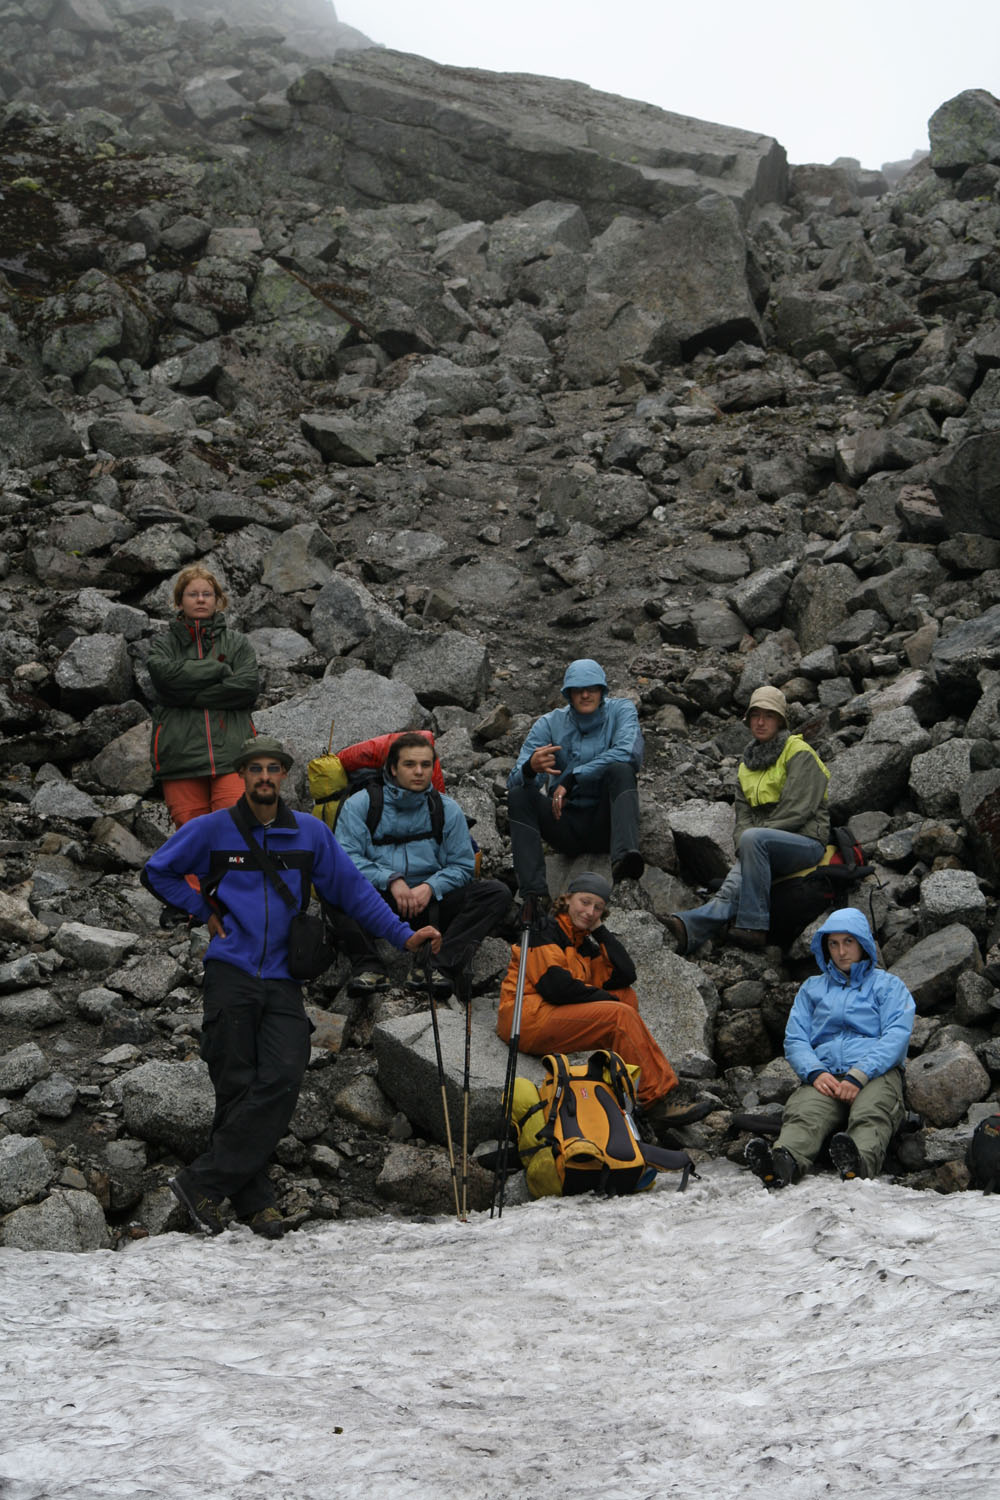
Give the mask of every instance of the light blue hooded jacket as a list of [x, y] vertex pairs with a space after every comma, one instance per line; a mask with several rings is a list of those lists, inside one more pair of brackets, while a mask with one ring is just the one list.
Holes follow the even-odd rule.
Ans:
[[558, 784], [564, 784], [577, 805], [597, 804], [601, 797], [601, 779], [608, 766], [615, 763], [629, 763], [636, 772], [642, 765], [644, 745], [636, 708], [630, 700], [608, 696], [608, 683], [603, 669], [594, 659], [573, 660], [566, 670], [562, 686], [563, 695], [567, 697], [569, 688], [601, 686], [603, 698], [598, 709], [587, 715], [578, 714], [571, 705], [551, 711], [535, 721], [522, 746], [516, 763], [508, 778], [508, 788], [519, 787], [534, 778], [524, 769], [534, 751], [548, 743], [561, 746], [556, 758], [559, 775], [537, 778], [550, 794]]
[[[864, 915], [852, 907], [833, 911], [813, 938], [810, 947], [821, 973], [805, 981], [795, 997], [785, 1032], [785, 1057], [803, 1082], [811, 1082], [822, 1072], [848, 1076], [858, 1087], [904, 1063], [915, 1016], [915, 1002], [900, 978], [877, 967], [877, 948]], [[846, 933], [858, 940], [865, 956], [852, 966], [849, 976], [838, 969], [824, 952], [823, 939], [829, 933]]]
[[[384, 804], [376, 834], [381, 838], [410, 837], [410, 842], [375, 844], [366, 824], [370, 805], [368, 791], [361, 789], [345, 801], [337, 821], [336, 839], [360, 872], [378, 889], [385, 892], [392, 880], [402, 876], [410, 885], [427, 882], [437, 899], [470, 883], [475, 873], [475, 858], [467, 821], [459, 805], [448, 795], [441, 796], [444, 813], [443, 837], [440, 844], [433, 839], [427, 793], [405, 790], [384, 772]], [[426, 838], [413, 838], [426, 830]]]

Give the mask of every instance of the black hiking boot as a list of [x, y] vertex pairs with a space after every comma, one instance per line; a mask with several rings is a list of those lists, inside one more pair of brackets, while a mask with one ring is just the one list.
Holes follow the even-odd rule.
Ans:
[[270, 1204], [243, 1220], [254, 1234], [270, 1240], [281, 1239], [293, 1226], [293, 1221], [284, 1218], [275, 1204]]
[[639, 880], [645, 871], [645, 863], [642, 855], [635, 849], [627, 852], [614, 862], [612, 869], [612, 879], [614, 884], [629, 880]]
[[770, 1189], [780, 1189], [797, 1181], [799, 1174], [798, 1166], [792, 1154], [785, 1148], [772, 1148], [769, 1142], [760, 1137], [754, 1137], [748, 1142], [744, 1152], [744, 1157], [752, 1172]]
[[842, 1180], [863, 1179], [868, 1175], [858, 1148], [851, 1136], [844, 1131], [833, 1136], [829, 1144], [830, 1157]]
[[347, 985], [347, 996], [352, 997], [362, 997], [385, 991], [389, 988], [389, 980], [384, 971], [368, 968], [352, 974]]
[[169, 1180], [168, 1185], [174, 1195], [187, 1211], [196, 1229], [201, 1233], [215, 1236], [223, 1232], [226, 1227], [226, 1222], [222, 1216], [220, 1203], [200, 1192], [182, 1172]]
[[[431, 970], [431, 985], [435, 1001], [445, 1001], [451, 997], [454, 987], [452, 979], [441, 969], [436, 966]], [[406, 988], [412, 992], [426, 997], [428, 989], [426, 969], [414, 962], [406, 981]]]
[[796, 1183], [801, 1175], [801, 1170], [792, 1153], [785, 1148], [777, 1147], [772, 1151], [772, 1161], [777, 1178], [781, 1186], [787, 1186]]

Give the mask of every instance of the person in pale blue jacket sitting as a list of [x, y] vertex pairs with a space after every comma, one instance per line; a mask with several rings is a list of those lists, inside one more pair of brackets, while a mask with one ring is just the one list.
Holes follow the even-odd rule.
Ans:
[[[437, 791], [432, 784], [436, 755], [426, 736], [409, 731], [396, 738], [388, 751], [374, 819], [371, 788], [363, 788], [345, 800], [336, 824], [336, 840], [358, 869], [376, 888], [389, 906], [406, 922], [412, 915], [422, 925], [432, 922], [445, 935], [435, 962], [434, 991], [442, 999], [450, 994], [461, 971], [467, 968], [479, 943], [502, 920], [511, 903], [511, 892], [500, 880], [476, 879], [476, 856], [465, 814], [454, 799]], [[353, 966], [348, 992], [357, 995], [387, 989], [389, 980], [371, 936], [357, 923], [339, 913], [331, 913], [335, 936]], [[413, 984], [425, 983], [417, 971]]]
[[780, 1132], [773, 1148], [763, 1138], [750, 1139], [744, 1152], [747, 1163], [768, 1187], [779, 1188], [794, 1182], [813, 1164], [830, 1134], [830, 1155], [842, 1178], [872, 1178], [881, 1170], [891, 1139], [905, 1116], [902, 1068], [906, 1058], [915, 1015], [915, 1002], [901, 978], [877, 967], [877, 948], [865, 915], [850, 907], [833, 911], [813, 938], [810, 947], [821, 973], [803, 982], [794, 1000], [785, 1031], [785, 1057], [803, 1082], [785, 1104]]
[[513, 865], [522, 897], [543, 908], [549, 901], [542, 839], [557, 851], [571, 857], [587, 852], [610, 852], [613, 880], [639, 879], [645, 867], [639, 848], [639, 808], [636, 776], [642, 764], [644, 745], [635, 705], [627, 698], [610, 697], [605, 670], [594, 659], [577, 659], [566, 669], [561, 690], [568, 703], [538, 718], [529, 731], [507, 783]]

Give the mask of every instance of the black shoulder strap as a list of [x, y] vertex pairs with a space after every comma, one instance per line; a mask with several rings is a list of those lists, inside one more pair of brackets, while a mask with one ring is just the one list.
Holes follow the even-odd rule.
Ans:
[[428, 793], [428, 801], [431, 824], [431, 831], [435, 841], [440, 844], [443, 838], [444, 824], [444, 809], [441, 795], [436, 788], [431, 787]]
[[384, 785], [380, 775], [378, 779], [372, 779], [367, 785], [369, 806], [365, 821], [370, 835], [374, 841], [382, 817], [384, 806]]
[[[420, 841], [426, 838], [427, 834], [423, 832], [391, 836], [376, 836], [384, 811], [384, 782], [380, 779], [369, 782], [368, 787], [369, 805], [365, 823], [374, 844], [398, 844]], [[430, 835], [439, 845], [443, 838], [445, 815], [441, 794], [433, 786], [426, 794], [430, 823]]]
[[[298, 907], [299, 903], [281, 876], [277, 866], [266, 851], [253, 838], [239, 802], [228, 809], [231, 817], [248, 848], [252, 861], [271, 881], [286, 906]], [[303, 882], [304, 898], [300, 908], [304, 911], [308, 907], [311, 893], [311, 882], [307, 879]]]

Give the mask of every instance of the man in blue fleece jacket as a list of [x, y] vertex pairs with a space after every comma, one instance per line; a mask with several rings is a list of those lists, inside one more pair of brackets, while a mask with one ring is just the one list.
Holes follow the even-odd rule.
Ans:
[[613, 881], [640, 878], [645, 866], [639, 850], [639, 812], [636, 776], [642, 764], [644, 745], [635, 705], [629, 699], [609, 697], [605, 670], [594, 659], [577, 659], [566, 669], [561, 690], [568, 704], [539, 717], [531, 727], [508, 779], [508, 801], [513, 863], [522, 897], [547, 905], [548, 893], [542, 839], [570, 858], [585, 852], [610, 851]]
[[830, 1157], [843, 1178], [873, 1177], [881, 1170], [890, 1142], [905, 1115], [902, 1074], [915, 1016], [915, 1002], [902, 980], [877, 966], [877, 949], [868, 922], [859, 910], [846, 908], [833, 911], [813, 938], [810, 946], [820, 971], [800, 986], [786, 1025], [784, 1055], [803, 1083], [785, 1104], [780, 1133], [773, 1149], [760, 1137], [748, 1141], [744, 1159], [768, 1187], [782, 1187], [794, 1182], [814, 1163], [831, 1131]]
[[[268, 876], [251, 859], [246, 841], [228, 809], [197, 818], [182, 826], [146, 863], [142, 881], [158, 898], [206, 923], [211, 937], [204, 956], [202, 1056], [208, 1066], [217, 1099], [209, 1148], [169, 1182], [200, 1231], [216, 1235], [226, 1226], [220, 1208], [225, 1198], [254, 1232], [275, 1239], [288, 1227], [278, 1211], [266, 1165], [289, 1124], [309, 1058], [311, 1025], [304, 1010], [301, 987], [288, 968], [289, 926], [311, 883], [323, 899], [351, 914], [364, 927], [401, 949], [414, 951], [427, 941], [436, 953], [442, 939], [434, 926], [413, 927], [398, 918], [342, 851], [321, 820], [291, 811], [278, 795], [293, 759], [278, 740], [262, 735], [244, 742], [235, 762], [246, 789], [236, 808], [255, 843], [269, 856], [298, 905], [288, 906]], [[199, 878], [200, 891], [184, 879], [189, 873]]]

